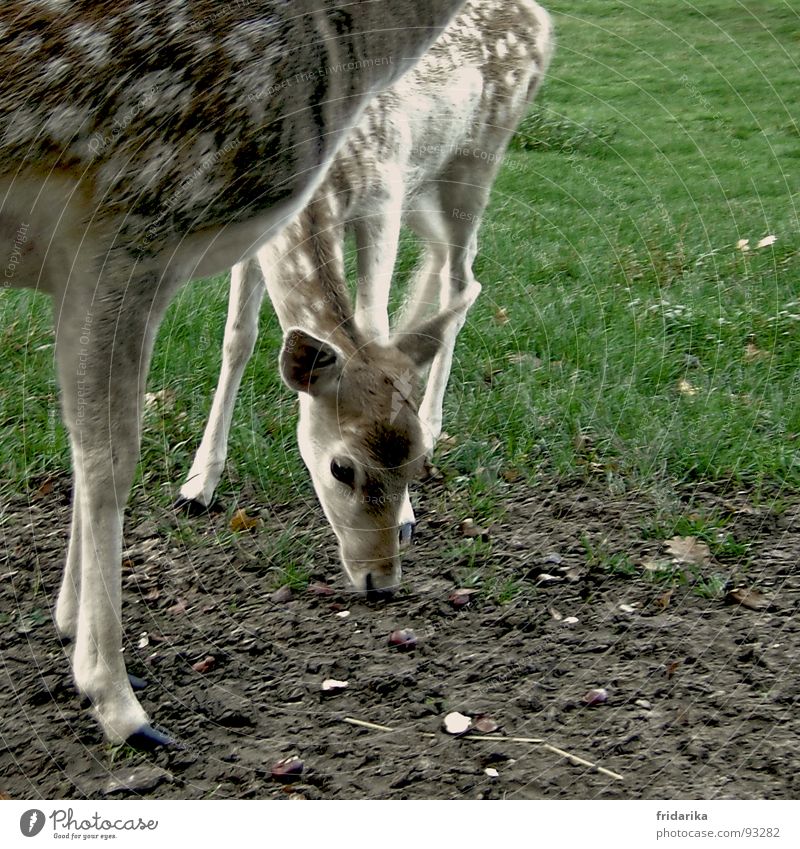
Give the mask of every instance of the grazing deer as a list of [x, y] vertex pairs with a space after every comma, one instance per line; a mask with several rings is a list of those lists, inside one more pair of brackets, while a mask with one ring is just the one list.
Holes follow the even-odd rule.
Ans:
[[[552, 53], [551, 25], [547, 13], [531, 0], [472, 0], [410, 73], [372, 102], [339, 154], [308, 208], [277, 238], [233, 271], [221, 375], [204, 436], [177, 503], [209, 507], [224, 467], [231, 417], [242, 374], [255, 346], [264, 287], [258, 263], [286, 338], [280, 360], [284, 381], [300, 395], [299, 445], [325, 513], [336, 534], [345, 571], [358, 589], [382, 591], [398, 585], [400, 574], [399, 547], [409, 538], [413, 517], [407, 486], [441, 433], [443, 400], [457, 335], [481, 287], [472, 274], [481, 215], [510, 137], [534, 96]], [[424, 242], [425, 254], [400, 329], [391, 336], [387, 306], [402, 217]], [[348, 298], [342, 255], [343, 231], [348, 224], [355, 232], [359, 271], [355, 313]], [[412, 402], [421, 371], [431, 365], [422, 405]]]
[[371, 97], [407, 72], [463, 4], [463, 0], [307, 0], [222, 3], [206, 0], [108, 0], [91, 3], [50, 0], [5, 0], [0, 11], [0, 241], [16, 247], [9, 285], [33, 287], [54, 296], [57, 369], [74, 470], [73, 515], [66, 567], [56, 607], [56, 626], [74, 643], [72, 665], [76, 687], [88, 698], [108, 740], [148, 748], [169, 743], [171, 738], [152, 728], [126, 674], [122, 653], [120, 568], [123, 514], [138, 456], [142, 399], [155, 334], [168, 304], [182, 282], [229, 268], [278, 232], [284, 221], [306, 204]]

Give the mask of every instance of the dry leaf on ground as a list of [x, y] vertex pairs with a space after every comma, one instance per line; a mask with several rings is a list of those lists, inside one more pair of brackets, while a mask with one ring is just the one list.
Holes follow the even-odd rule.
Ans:
[[770, 607], [771, 603], [770, 599], [758, 590], [742, 587], [731, 590], [725, 598], [728, 603], [740, 605], [751, 610], [758, 611], [766, 610]]
[[711, 561], [711, 554], [709, 546], [695, 537], [691, 536], [685, 537], [675, 536], [665, 542], [665, 548], [667, 552], [673, 559], [685, 564], [699, 565], [705, 565]]
[[238, 509], [230, 521], [230, 529], [235, 532], [251, 531], [258, 527], [261, 523], [261, 519], [257, 517], [249, 517], [245, 509]]

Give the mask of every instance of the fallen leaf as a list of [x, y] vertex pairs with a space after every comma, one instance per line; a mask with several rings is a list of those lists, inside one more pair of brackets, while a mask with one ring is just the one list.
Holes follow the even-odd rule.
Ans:
[[628, 614], [632, 614], [636, 612], [636, 608], [634, 606], [626, 604], [619, 604], [619, 610], [624, 613]]
[[328, 585], [320, 582], [315, 582], [308, 585], [307, 592], [312, 595], [319, 596], [330, 596], [334, 594], [334, 589]]
[[446, 432], [443, 431], [438, 438], [437, 445], [453, 448], [458, 444], [456, 437], [452, 436]]
[[450, 595], [448, 600], [453, 607], [457, 609], [465, 606], [469, 604], [471, 600], [471, 596], [478, 591], [474, 589], [468, 589], [460, 588], [453, 591]]
[[490, 734], [496, 732], [500, 726], [495, 720], [488, 716], [482, 714], [475, 718], [473, 725], [473, 729], [478, 732], [484, 734]]
[[677, 386], [678, 392], [686, 397], [695, 397], [698, 393], [698, 389], [685, 378], [680, 380], [679, 379]]
[[451, 712], [444, 717], [443, 723], [443, 727], [446, 733], [457, 736], [466, 733], [472, 726], [472, 720], [467, 716], [458, 712]]
[[774, 235], [768, 235], [760, 240], [757, 244], [756, 248], [761, 248], [768, 247], [772, 245], [777, 241], [777, 237]]
[[249, 517], [243, 508], [236, 511], [230, 521], [230, 527], [232, 531], [237, 532], [251, 531], [258, 527], [261, 523], [261, 519], [257, 517]]
[[555, 607], [551, 607], [547, 610], [555, 621], [562, 621], [564, 617]]
[[511, 483], [515, 482], [521, 477], [521, 473], [519, 469], [511, 467], [500, 472], [502, 477], [506, 482]]
[[394, 647], [400, 651], [409, 651], [415, 649], [417, 642], [414, 631], [410, 628], [394, 630], [389, 636], [388, 641], [389, 645]]
[[679, 660], [668, 663], [665, 668], [665, 673], [667, 678], [671, 679], [683, 662]]
[[147, 632], [142, 632], [137, 643], [137, 648], [141, 649], [149, 646], [150, 644], [149, 638]]
[[216, 664], [216, 660], [214, 656], [206, 656], [203, 660], [199, 661], [192, 665], [193, 670], [201, 674], [205, 674], [213, 669]]
[[54, 483], [51, 478], [47, 478], [39, 487], [36, 491], [36, 496], [40, 497], [44, 497], [50, 495], [53, 491], [54, 487]]
[[508, 313], [506, 309], [501, 307], [496, 310], [494, 317], [494, 319], [497, 324], [504, 325], [509, 322], [509, 318]]
[[726, 594], [725, 598], [726, 602], [733, 604], [738, 604], [751, 610], [758, 611], [766, 610], [770, 607], [771, 603], [770, 599], [762, 593], [757, 590], [744, 587], [740, 587], [732, 590]]
[[288, 585], [284, 585], [270, 595], [270, 598], [272, 602], [281, 604], [290, 601], [293, 596], [292, 588]]
[[737, 241], [736, 247], [741, 251], [746, 252], [750, 250], [749, 239], [741, 239]]
[[461, 522], [460, 528], [463, 536], [467, 538], [474, 538], [488, 536], [488, 529], [481, 527], [471, 518], [467, 518]]
[[574, 625], [579, 623], [578, 617], [572, 616], [568, 616], [563, 619], [563, 624], [568, 625]]
[[608, 699], [608, 692], [603, 688], [595, 688], [588, 691], [582, 698], [583, 703], [588, 706], [595, 706], [606, 703]]
[[665, 610], [669, 604], [674, 591], [671, 589], [656, 597], [651, 603], [651, 607], [659, 611]]
[[161, 594], [159, 589], [155, 588], [144, 595], [144, 600], [148, 602], [154, 602], [159, 599]]
[[272, 778], [281, 783], [290, 783], [299, 779], [302, 775], [304, 771], [304, 764], [298, 757], [294, 756], [283, 759], [272, 766], [271, 771]]
[[686, 564], [699, 565], [704, 565], [710, 562], [711, 558], [711, 554], [709, 546], [694, 536], [684, 537], [676, 536], [666, 541], [665, 546], [667, 552], [673, 559]]

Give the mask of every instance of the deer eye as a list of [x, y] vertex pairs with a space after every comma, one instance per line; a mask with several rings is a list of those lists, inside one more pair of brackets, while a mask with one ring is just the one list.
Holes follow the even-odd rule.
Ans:
[[345, 461], [340, 461], [332, 458], [330, 466], [331, 473], [334, 478], [341, 483], [353, 488], [355, 483], [355, 471], [354, 467]]

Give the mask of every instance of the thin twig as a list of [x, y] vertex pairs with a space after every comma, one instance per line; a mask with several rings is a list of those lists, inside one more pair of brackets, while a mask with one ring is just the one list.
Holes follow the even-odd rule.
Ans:
[[380, 725], [349, 717], [345, 717], [342, 721], [348, 724], [373, 730], [388, 732], [393, 732], [395, 729], [385, 726]]
[[[460, 739], [469, 741], [508, 742], [537, 745], [572, 762], [577, 765], [581, 765], [620, 781], [624, 780], [624, 776], [620, 774], [591, 762], [552, 745], [539, 738], [509, 737], [494, 735], [461, 735]], [[355, 726], [383, 732], [392, 732], [397, 729], [349, 717], [344, 717], [343, 722]], [[426, 732], [421, 735], [430, 738], [439, 738], [439, 734]]]

